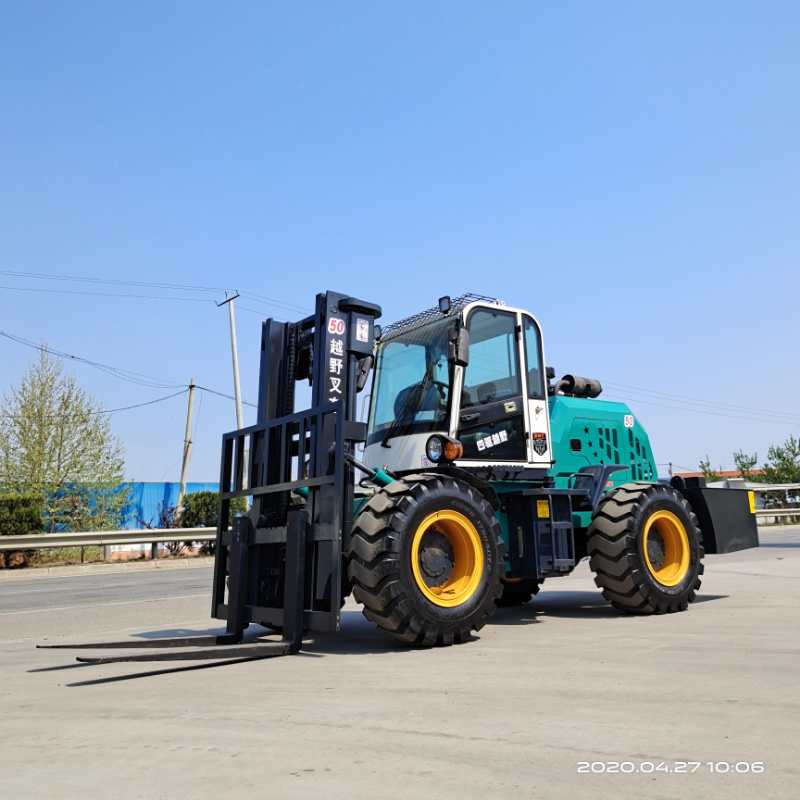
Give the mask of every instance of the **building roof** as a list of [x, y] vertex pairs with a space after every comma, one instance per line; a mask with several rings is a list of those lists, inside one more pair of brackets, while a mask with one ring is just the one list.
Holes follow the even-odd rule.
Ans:
[[[742, 476], [740, 470], [712, 470], [720, 479], [735, 478], [741, 478]], [[701, 471], [685, 471], [683, 472], [675, 472], [674, 475], [685, 479], [688, 478], [695, 478], [704, 477], [704, 473]], [[758, 468], [750, 470], [750, 474], [755, 475], [759, 475], [763, 473], [763, 470]]]

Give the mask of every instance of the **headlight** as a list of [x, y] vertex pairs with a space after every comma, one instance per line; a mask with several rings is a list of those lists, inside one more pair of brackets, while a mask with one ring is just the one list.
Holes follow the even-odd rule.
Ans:
[[427, 457], [431, 462], [436, 463], [443, 461], [455, 461], [463, 455], [463, 446], [458, 440], [448, 437], [440, 435], [433, 435], [428, 440], [426, 444], [426, 453]]
[[426, 455], [429, 460], [435, 463], [440, 461], [444, 452], [444, 443], [442, 437], [438, 436], [431, 436], [428, 440], [426, 446]]

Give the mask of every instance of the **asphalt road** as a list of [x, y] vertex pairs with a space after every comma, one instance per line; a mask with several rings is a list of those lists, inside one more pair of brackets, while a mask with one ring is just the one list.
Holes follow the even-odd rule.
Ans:
[[[212, 798], [225, 797], [472, 798], [512, 793], [515, 797], [732, 798], [757, 795], [759, 799], [796, 797], [800, 772], [796, 747], [800, 716], [798, 669], [800, 650], [800, 528], [763, 529], [761, 549], [708, 558], [700, 600], [685, 614], [640, 618], [621, 616], [603, 602], [584, 563], [572, 576], [547, 583], [535, 603], [519, 609], [500, 610], [474, 641], [462, 646], [423, 651], [401, 649], [378, 633], [348, 602], [341, 634], [309, 642], [305, 655], [91, 686], [68, 686], [86, 678], [123, 676], [134, 671], [131, 664], [76, 667], [69, 653], [33, 649], [33, 643], [203, 633], [218, 629], [208, 617], [210, 571], [206, 568], [0, 580], [0, 761], [3, 765], [2, 795], [12, 798]], [[633, 766], [637, 774], [608, 774], [620, 764]]]
[[106, 606], [120, 604], [133, 604], [180, 598], [210, 597], [211, 568], [191, 569], [176, 569], [138, 570], [129, 572], [91, 573], [84, 575], [33, 577], [27, 580], [16, 576], [12, 579], [0, 580], [0, 615], [41, 612], [48, 610], [66, 613], [87, 606]]

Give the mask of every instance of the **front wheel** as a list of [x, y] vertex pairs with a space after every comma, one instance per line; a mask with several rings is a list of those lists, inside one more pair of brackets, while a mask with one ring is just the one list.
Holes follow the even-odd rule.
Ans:
[[693, 601], [701, 584], [703, 547], [697, 519], [686, 500], [672, 487], [661, 485], [631, 484], [621, 485], [607, 494], [600, 503], [588, 531], [587, 547], [596, 585], [601, 588], [603, 596], [616, 608], [630, 613], [647, 614], [683, 611]]
[[500, 579], [503, 563], [498, 524], [491, 505], [469, 485], [442, 475], [420, 474], [405, 477], [376, 492], [356, 519], [351, 537], [348, 555], [348, 572], [355, 599], [364, 605], [364, 615], [396, 639], [414, 645], [449, 645], [467, 640], [473, 630], [481, 629], [493, 611], [501, 589]]

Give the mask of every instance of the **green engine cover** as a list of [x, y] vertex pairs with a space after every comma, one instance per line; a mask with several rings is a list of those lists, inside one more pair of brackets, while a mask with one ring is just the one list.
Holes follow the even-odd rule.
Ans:
[[626, 469], [616, 472], [610, 479], [613, 486], [632, 481], [657, 481], [657, 471], [649, 439], [644, 429], [626, 404], [595, 399], [586, 399], [557, 395], [549, 399], [552, 453], [555, 461], [551, 474], [558, 488], [567, 488], [569, 476], [584, 467], [594, 464], [625, 465]]

